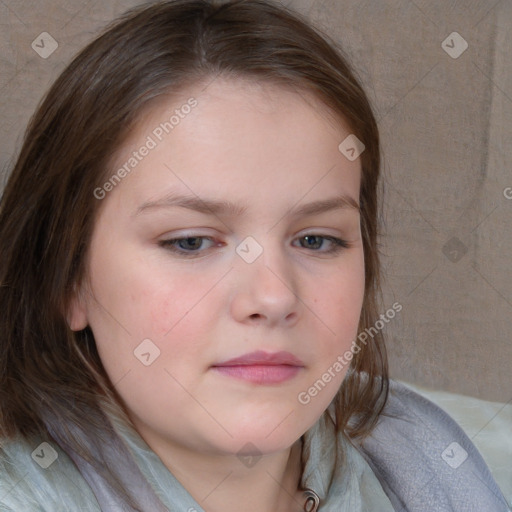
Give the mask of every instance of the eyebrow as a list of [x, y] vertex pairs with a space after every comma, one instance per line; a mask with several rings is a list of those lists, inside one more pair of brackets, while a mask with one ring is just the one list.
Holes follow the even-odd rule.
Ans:
[[[179, 207], [210, 215], [223, 215], [235, 217], [244, 215], [247, 211], [247, 207], [227, 201], [222, 201], [210, 199], [201, 199], [196, 196], [170, 194], [162, 198], [152, 201], [145, 202], [134, 212], [133, 216], [137, 216], [145, 212], [157, 209]], [[353, 209], [360, 212], [360, 206], [354, 198], [346, 195], [340, 195], [330, 198], [316, 201], [303, 205], [291, 210], [287, 215], [291, 215], [295, 217], [300, 217], [322, 213], [338, 209]]]

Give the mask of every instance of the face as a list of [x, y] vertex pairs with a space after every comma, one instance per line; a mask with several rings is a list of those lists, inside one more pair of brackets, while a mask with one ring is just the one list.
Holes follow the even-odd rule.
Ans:
[[287, 449], [316, 422], [338, 391], [348, 367], [338, 362], [356, 337], [364, 290], [364, 262], [358, 206], [361, 168], [359, 159], [348, 161], [337, 147], [351, 132], [343, 123], [334, 124], [316, 99], [275, 86], [217, 79], [206, 88], [197, 86], [159, 104], [147, 113], [115, 156], [109, 176], [117, 174], [90, 199], [101, 203], [87, 259], [88, 283], [70, 308], [69, 325], [76, 330], [90, 324], [105, 369], [122, 399], [136, 428], [149, 445], [218, 455], [235, 454], [250, 442], [263, 454]]

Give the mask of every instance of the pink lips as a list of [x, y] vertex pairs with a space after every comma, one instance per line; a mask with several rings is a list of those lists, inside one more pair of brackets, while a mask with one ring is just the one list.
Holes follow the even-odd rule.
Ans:
[[293, 377], [304, 367], [304, 363], [292, 354], [288, 352], [283, 352], [269, 353], [262, 351], [257, 351], [213, 365], [214, 369], [222, 374], [254, 383], [259, 384], [271, 384], [283, 382]]

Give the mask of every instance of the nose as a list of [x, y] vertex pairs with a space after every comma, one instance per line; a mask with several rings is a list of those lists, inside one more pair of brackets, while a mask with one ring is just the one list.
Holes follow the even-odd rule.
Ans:
[[231, 313], [236, 320], [243, 323], [260, 324], [267, 326], [285, 326], [290, 327], [298, 321], [302, 305], [301, 299], [299, 295], [299, 284], [297, 275], [287, 258], [283, 247], [279, 247], [277, 242], [258, 243], [262, 249], [261, 254], [253, 261], [242, 256], [235, 254], [234, 270], [230, 273], [233, 281], [233, 291], [231, 307]]

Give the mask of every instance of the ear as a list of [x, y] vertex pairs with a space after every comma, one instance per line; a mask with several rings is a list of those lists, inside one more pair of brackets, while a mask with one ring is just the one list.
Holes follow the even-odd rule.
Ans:
[[87, 317], [87, 313], [86, 302], [84, 297], [82, 291], [75, 288], [75, 291], [68, 307], [67, 314], [67, 322], [71, 330], [75, 331], [79, 331], [85, 328], [88, 324]]

